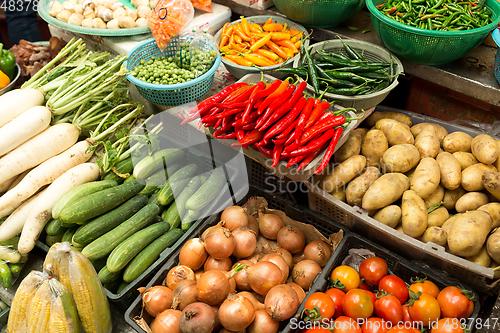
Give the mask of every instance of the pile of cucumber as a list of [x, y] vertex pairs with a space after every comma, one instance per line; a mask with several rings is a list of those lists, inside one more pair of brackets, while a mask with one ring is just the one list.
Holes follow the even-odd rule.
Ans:
[[11, 286], [14, 281], [14, 277], [20, 273], [23, 263], [27, 261], [27, 255], [21, 255], [17, 250], [18, 245], [19, 241], [19, 235], [5, 241], [0, 241], [0, 287], [7, 288]]
[[114, 293], [119, 293], [153, 264], [164, 250], [176, 243], [198, 218], [201, 210], [214, 200], [227, 180], [221, 168], [215, 169], [208, 177], [196, 176], [197, 164], [183, 165], [184, 151], [177, 149], [164, 149], [143, 159], [134, 166], [131, 159], [125, 160], [117, 164], [113, 173], [105, 174], [102, 180], [81, 185], [71, 190], [58, 201], [52, 211], [53, 219], [45, 227], [46, 236], [45, 243], [50, 246], [57, 242], [69, 242], [92, 262], [104, 287]]

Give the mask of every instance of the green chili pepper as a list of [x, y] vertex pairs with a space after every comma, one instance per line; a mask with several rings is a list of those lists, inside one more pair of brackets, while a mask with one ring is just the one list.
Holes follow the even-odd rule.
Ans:
[[12, 81], [14, 77], [16, 61], [15, 57], [9, 50], [3, 49], [3, 45], [4, 44], [0, 43], [0, 71], [1, 71], [8, 76], [11, 81]]

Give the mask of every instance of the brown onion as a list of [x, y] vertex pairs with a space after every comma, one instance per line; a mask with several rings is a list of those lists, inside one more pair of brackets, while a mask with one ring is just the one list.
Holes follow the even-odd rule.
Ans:
[[238, 258], [242, 258], [250, 256], [254, 253], [257, 245], [257, 238], [255, 233], [247, 227], [241, 227], [236, 229], [232, 233], [234, 239], [235, 247], [232, 255]]
[[202, 267], [208, 255], [205, 249], [204, 243], [198, 238], [194, 238], [187, 241], [182, 248], [179, 255], [179, 261], [181, 265], [184, 265], [190, 268], [194, 271]]
[[255, 316], [254, 320], [251, 325], [247, 328], [246, 333], [277, 333], [279, 330], [279, 322], [273, 319], [269, 315], [266, 310], [259, 310], [255, 312]]
[[181, 333], [179, 326], [179, 321], [181, 313], [182, 312], [178, 310], [168, 309], [158, 315], [153, 322], [151, 326], [152, 333], [166, 333], [164, 332], [173, 333]]
[[163, 286], [154, 286], [145, 291], [142, 295], [143, 306], [146, 310], [151, 316], [155, 317], [162, 312], [170, 308], [172, 304], [173, 293], [171, 289]]
[[182, 312], [179, 319], [179, 327], [182, 333], [211, 333], [214, 327], [215, 323], [215, 316], [214, 312], [210, 306], [201, 302], [196, 302], [187, 306]]
[[280, 268], [275, 264], [271, 262], [267, 261], [261, 261], [256, 264], [248, 268], [249, 279], [249, 283], [252, 289], [257, 293], [261, 295], [266, 295], [269, 290], [280, 283], [283, 277], [283, 274]]
[[271, 253], [276, 253], [282, 256], [285, 261], [289, 267], [290, 271], [293, 267], [293, 257], [291, 253], [285, 249], [281, 248], [278, 248], [273, 250], [272, 249]]
[[254, 216], [250, 215], [248, 217], [248, 228], [255, 232], [256, 236], [260, 235], [259, 234], [259, 225], [257, 220]]
[[300, 304], [298, 296], [293, 287], [284, 284], [273, 287], [267, 294], [265, 300], [265, 305], [267, 313], [275, 320], [282, 321], [291, 318], [299, 308]]
[[284, 227], [278, 232], [277, 241], [279, 246], [287, 250], [292, 254], [294, 254], [304, 250], [305, 244], [305, 236], [302, 231], [295, 227], [289, 225]]
[[279, 282], [284, 283], [285, 283], [288, 278], [289, 274], [289, 269], [288, 265], [281, 255], [277, 254], [267, 254], [260, 260], [263, 261], [268, 261], [273, 263], [279, 267], [282, 272], [283, 276], [282, 280]]
[[281, 218], [274, 214], [265, 214], [259, 213], [259, 231], [261, 235], [268, 239], [272, 240], [276, 240], [279, 230], [285, 226], [285, 225]]
[[218, 316], [219, 306], [220, 305], [211, 305], [211, 307], [214, 312], [215, 319], [214, 330], [219, 329], [221, 325], [220, 326], [220, 321]]
[[254, 319], [255, 315], [255, 311], [253, 305], [245, 296], [237, 295], [230, 295], [221, 305], [219, 309], [219, 319], [222, 326], [227, 329], [231, 331], [243, 330], [251, 324]]
[[243, 226], [248, 227], [248, 216], [243, 208], [239, 206], [230, 206], [223, 211], [221, 215], [221, 221], [225, 221], [225, 227], [231, 231], [233, 231]]
[[202, 233], [201, 237], [200, 237], [202, 241], [204, 241], [209, 232], [215, 228], [220, 227], [224, 227], [225, 223], [222, 221], [220, 221], [220, 222], [213, 226], [209, 227]]
[[279, 248], [278, 242], [270, 240], [261, 235], [260, 234], [257, 238], [257, 242], [255, 252], [255, 254], [267, 254], [274, 250], [275, 249]]
[[297, 294], [299, 299], [299, 302], [302, 303], [306, 296], [306, 294], [304, 290], [298, 284], [291, 282], [285, 283], [290, 286], [293, 287]]
[[192, 280], [184, 280], [177, 283], [173, 291], [172, 309], [181, 310], [181, 311], [188, 305], [192, 303], [197, 302], [197, 282]]
[[318, 263], [321, 267], [325, 266], [329, 259], [331, 255], [331, 250], [329, 245], [324, 242], [320, 241], [315, 241], [308, 243], [304, 250], [304, 255], [305, 259], [309, 259], [314, 261]]
[[229, 229], [222, 227], [218, 227], [211, 230], [208, 234], [204, 240], [206, 250], [209, 255], [217, 259], [224, 259], [229, 257], [233, 252], [235, 248], [234, 238], [231, 233]]
[[204, 269], [202, 269], [204, 268], [200, 269], [194, 272], [195, 274], [195, 280], [197, 281], [202, 274], [204, 273]]
[[246, 298], [252, 303], [255, 310], [256, 311], [260, 310], [265, 309], [265, 308], [264, 304], [259, 301], [253, 293], [247, 291], [243, 291], [236, 294]]
[[305, 256], [303, 252], [298, 252], [300, 253], [295, 254], [292, 259], [292, 262], [294, 266], [299, 262], [304, 259], [305, 259]]
[[175, 286], [179, 281], [186, 280], [196, 280], [195, 275], [191, 268], [188, 267], [183, 265], [179, 265], [174, 267], [168, 272], [164, 285], [173, 290]]
[[235, 293], [236, 291], [237, 286], [234, 277], [230, 278], [229, 279], [229, 294]]
[[244, 268], [241, 264], [229, 272], [225, 272], [217, 270], [213, 270], [207, 271], [201, 276], [197, 282], [198, 298], [201, 302], [204, 302], [210, 305], [215, 305], [219, 304], [231, 293], [235, 291], [236, 287], [236, 283], [232, 277], [235, 274]]
[[248, 260], [241, 260], [239, 261], [233, 265], [233, 269], [234, 268], [239, 264], [243, 265], [247, 265], [233, 277], [236, 283], [236, 286], [238, 290], [251, 290], [248, 279], [248, 274], [247, 269], [255, 264], [252, 261]]
[[262, 254], [254, 254], [253, 256], [242, 259], [244, 260], [248, 260], [254, 263], [255, 264], [261, 260], [263, 256]]
[[213, 270], [229, 271], [231, 268], [232, 263], [230, 258], [226, 258], [221, 260], [215, 258], [211, 256], [209, 256], [205, 262], [204, 267], [204, 271]]
[[305, 290], [309, 290], [316, 275], [320, 273], [322, 270], [321, 268], [314, 260], [305, 259], [296, 264], [292, 271], [292, 276], [293, 282], [297, 284]]

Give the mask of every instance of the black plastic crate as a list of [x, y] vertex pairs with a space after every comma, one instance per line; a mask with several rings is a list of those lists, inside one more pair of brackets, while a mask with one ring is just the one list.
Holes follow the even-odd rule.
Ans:
[[[311, 211], [295, 204], [291, 201], [279, 196], [269, 194], [257, 187], [251, 186], [249, 192], [245, 198], [237, 204], [242, 205], [247, 202], [250, 197], [257, 196], [265, 198], [268, 203], [268, 208], [280, 210], [284, 212], [288, 217], [301, 222], [312, 224], [326, 237], [343, 229], [344, 236], [337, 248], [332, 254], [328, 262], [323, 269], [321, 273], [317, 275], [310, 290], [307, 293], [307, 297], [314, 292], [314, 285], [325, 279], [329, 273], [337, 255], [337, 252], [342, 248], [348, 232], [347, 228], [337, 223]], [[180, 247], [152, 279], [147, 285], [146, 289], [156, 285], [161, 285], [167, 275], [169, 270], [178, 265], [178, 258], [180, 251]], [[145, 332], [135, 322], [133, 318], [141, 314], [142, 306], [142, 301], [139, 295], [125, 313], [125, 321], [138, 332]], [[194, 233], [194, 237], [199, 237], [207, 228], [216, 224], [220, 221], [220, 213], [206, 220]], [[288, 321], [284, 321], [280, 323], [280, 330], [284, 332], [288, 332], [287, 327]], [[233, 202], [227, 202], [227, 206], [233, 205]], [[145, 312], [145, 316], [149, 315]]]

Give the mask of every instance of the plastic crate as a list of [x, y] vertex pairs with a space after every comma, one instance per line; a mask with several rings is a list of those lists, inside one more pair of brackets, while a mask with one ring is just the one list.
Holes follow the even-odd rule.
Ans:
[[7, 308], [0, 312], [0, 331], [6, 326], [8, 319], [10, 309], [8, 306]]
[[[278, 196], [270, 195], [262, 189], [251, 186], [250, 190], [245, 199], [238, 203], [240, 205], [244, 204], [251, 196], [259, 196], [263, 197], [267, 200], [269, 208], [283, 211], [289, 217], [295, 220], [314, 225], [322, 234], [328, 236], [343, 229], [344, 233], [344, 237], [321, 272], [315, 279], [315, 281], [320, 281], [326, 278], [326, 274], [329, 272], [336, 257], [336, 253], [342, 246], [348, 232], [346, 228], [320, 215], [296, 205], [288, 200]], [[165, 278], [169, 270], [178, 264], [179, 248], [170, 259], [158, 272], [147, 285], [146, 289], [155, 285], [160, 285]], [[140, 295], [125, 312], [125, 321], [138, 332], [145, 332], [136, 323], [133, 318], [141, 314], [142, 306], [142, 300]], [[196, 230], [195, 235], [200, 235], [209, 227], [218, 223], [220, 215], [218, 214], [206, 220], [205, 223]], [[280, 331], [287, 332], [291, 330], [287, 327], [288, 320], [280, 323]], [[306, 294], [308, 295], [312, 293], [312, 289]], [[227, 206], [233, 204], [228, 202]]]
[[500, 27], [499, 27], [492, 32], [492, 37], [495, 42], [497, 45], [497, 49], [494, 66], [494, 71], [495, 77], [498, 83], [500, 84]]
[[[445, 251], [445, 248], [433, 243], [425, 243], [395, 230], [371, 218], [365, 210], [356, 206], [351, 206], [339, 200], [310, 182], [304, 183], [308, 189], [308, 199], [310, 208], [346, 226], [353, 232], [357, 233], [385, 246], [391, 250], [411, 259], [425, 261], [437, 268], [448, 272], [449, 276], [454, 277], [474, 287], [477, 292], [494, 295], [500, 291], [500, 282], [493, 284], [495, 279], [500, 278], [500, 273], [474, 263]], [[480, 133], [472, 129], [447, 123], [434, 118], [407, 111], [397, 110], [411, 117], [413, 124], [425, 122], [438, 123], [450, 132], [457, 131], [465, 132], [472, 136], [476, 136]]]

